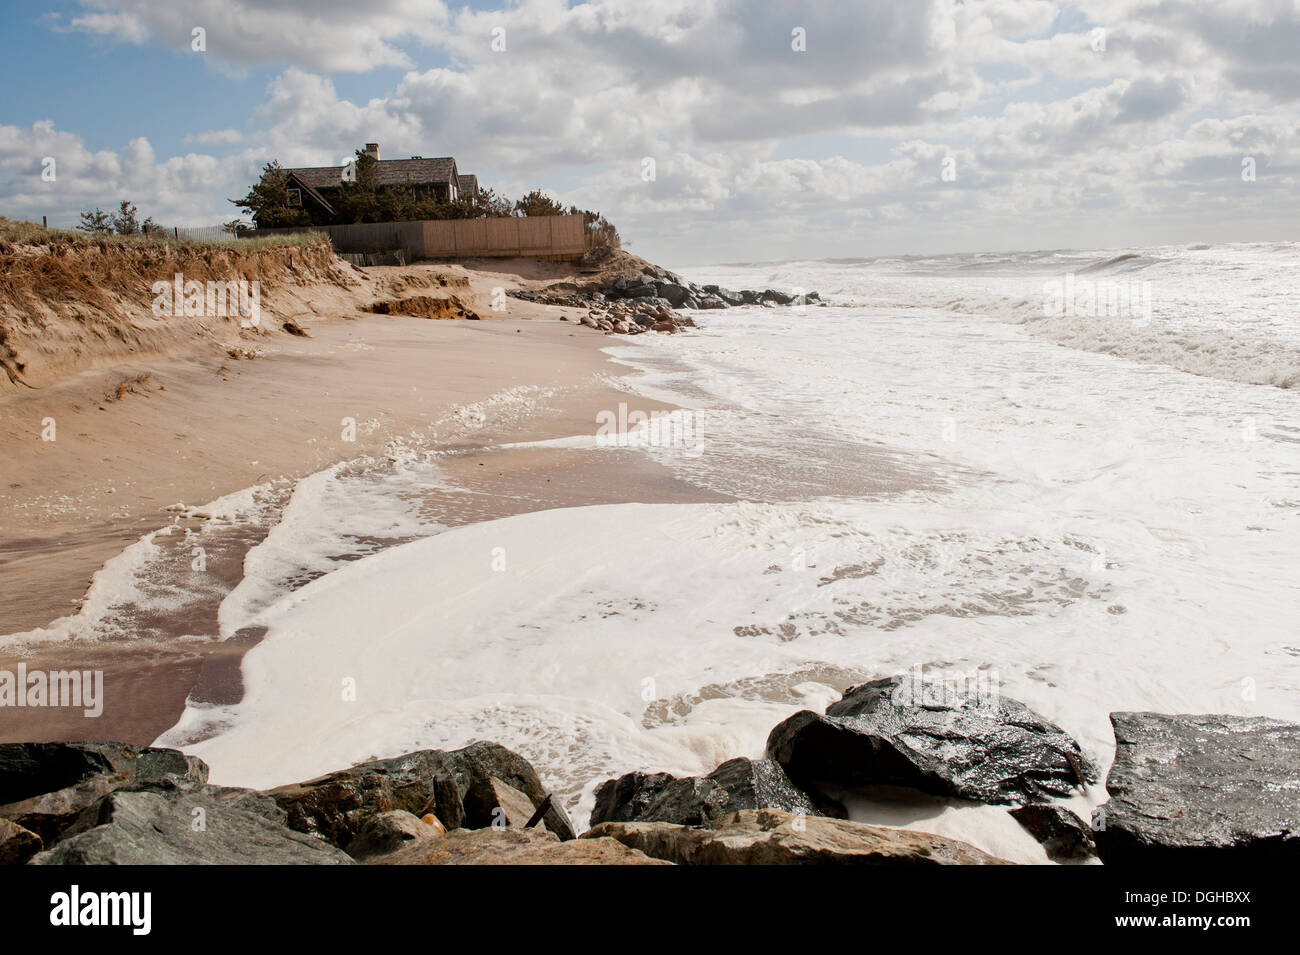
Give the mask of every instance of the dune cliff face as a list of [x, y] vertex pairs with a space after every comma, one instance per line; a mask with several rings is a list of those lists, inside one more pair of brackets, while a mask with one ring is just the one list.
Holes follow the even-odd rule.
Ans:
[[302, 333], [293, 318], [311, 311], [310, 299], [331, 291], [345, 299], [366, 283], [357, 271], [334, 256], [327, 241], [249, 250], [158, 241], [69, 241], [55, 238], [47, 243], [0, 241], [0, 387], [0, 391], [43, 386], [87, 368], [116, 361], [204, 349], [251, 348], [272, 336]]

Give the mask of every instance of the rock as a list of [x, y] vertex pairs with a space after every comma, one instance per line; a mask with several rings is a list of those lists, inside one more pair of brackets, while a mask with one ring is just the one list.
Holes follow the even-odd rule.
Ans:
[[695, 828], [655, 822], [606, 822], [592, 828], [579, 840], [612, 838], [651, 857], [685, 865], [898, 864], [931, 865], [960, 864], [1007, 864], [967, 844], [925, 833], [879, 827], [825, 817], [799, 816], [777, 810], [745, 810], [720, 820], [714, 828]]
[[205, 783], [208, 769], [202, 761], [171, 749], [143, 748], [116, 742], [0, 743], [0, 806], [66, 788], [96, 776], [123, 776], [127, 778], [160, 779], [172, 776]]
[[613, 839], [580, 839], [562, 842], [552, 833], [540, 829], [488, 828], [477, 830], [455, 830], [440, 839], [416, 843], [389, 855], [369, 859], [370, 864], [403, 865], [667, 865]]
[[614, 331], [619, 334], [627, 334], [629, 331], [629, 326], [627, 322], [622, 320], [614, 322], [613, 327]]
[[[538, 808], [548, 794], [531, 764], [521, 756], [499, 744], [490, 742], [478, 742], [449, 754], [456, 759], [461, 781], [465, 784], [466, 825], [470, 828], [491, 825], [491, 812], [482, 817], [471, 810], [471, 794], [479, 787], [483, 787], [494, 777], [521, 792]], [[563, 840], [577, 838], [571, 823], [557, 799], [553, 801], [544, 819], [544, 826]]]
[[802, 710], [773, 729], [767, 743], [768, 754], [782, 764], [793, 781], [807, 792], [826, 786], [854, 788], [881, 785], [908, 787], [934, 794], [989, 803], [1023, 804], [1071, 794], [1083, 783], [1096, 780], [1095, 771], [1071, 736], [1018, 702], [1002, 696], [937, 699], [933, 688], [909, 675], [879, 680], [851, 688], [822, 715]]
[[[494, 777], [520, 791], [537, 806], [547, 794], [535, 770], [524, 758], [493, 742], [480, 742], [452, 752], [427, 750], [362, 764], [303, 783], [280, 787], [269, 793], [288, 814], [289, 826], [298, 831], [318, 835], [337, 846], [347, 846], [359, 833], [366, 820], [377, 813], [398, 809], [420, 816], [432, 811], [448, 828], [479, 828], [490, 825], [495, 804], [489, 781]], [[563, 839], [574, 839], [573, 827], [558, 803], [554, 801], [544, 820], [545, 826]]]
[[727, 305], [733, 307], [740, 306], [746, 304], [745, 298], [741, 293], [723, 288], [710, 288], [706, 286], [706, 291], [710, 291], [720, 299]]
[[103, 798], [98, 826], [72, 836], [32, 858], [31, 863], [45, 865], [224, 864], [352, 864], [350, 856], [318, 839], [287, 829], [283, 815], [271, 799], [249, 791], [202, 785], [165, 791], [116, 791]]
[[643, 284], [628, 287], [624, 291], [625, 297], [635, 299], [647, 299], [657, 297], [658, 293], [657, 287], [652, 284]]
[[0, 865], [18, 865], [24, 863], [43, 848], [43, 841], [39, 835], [7, 819], [0, 818]]
[[6, 805], [1, 811], [3, 816], [38, 834], [46, 845], [52, 844], [64, 836], [74, 834], [97, 824], [102, 798], [130, 783], [130, 777], [126, 772], [113, 775], [95, 776], [69, 787]]
[[767, 304], [772, 304], [784, 306], [790, 305], [794, 300], [794, 296], [771, 289], [767, 289], [760, 293], [758, 299], [760, 303]]
[[93, 823], [101, 798], [121, 787], [169, 784], [198, 785], [206, 782], [209, 768], [200, 760], [171, 749], [134, 746], [117, 742], [95, 743], [0, 743], [0, 815], [39, 835], [46, 846]]
[[1094, 812], [1093, 827], [1099, 855], [1106, 864], [1292, 862], [1300, 856], [1300, 725], [1269, 718], [1222, 715], [1170, 715], [1146, 712], [1111, 713], [1117, 752], [1105, 784], [1111, 799]]
[[1020, 807], [1009, 811], [1010, 815], [1043, 846], [1050, 858], [1056, 860], [1080, 860], [1095, 856], [1096, 849], [1089, 825], [1073, 812], [1063, 806], [1037, 804]]
[[690, 296], [690, 290], [681, 285], [670, 282], [656, 284], [656, 292], [657, 296], [667, 301], [672, 308], [681, 307], [686, 299]]
[[421, 817], [421, 821], [435, 830], [438, 835], [446, 834], [446, 829], [436, 815], [429, 813]]
[[736, 758], [722, 764], [707, 776], [678, 778], [665, 773], [650, 774], [635, 772], [602, 783], [596, 790], [591, 822], [593, 826], [603, 822], [652, 821], [694, 826], [708, 826], [740, 810], [770, 808], [813, 815], [821, 814], [809, 797], [793, 785], [780, 765], [771, 760]]
[[368, 819], [383, 812], [401, 809], [416, 815], [432, 812], [452, 828], [463, 825], [465, 815], [454, 765], [442, 751], [420, 751], [392, 759], [369, 762], [305, 782], [279, 787], [267, 792], [287, 814], [288, 825], [296, 831], [317, 836], [338, 847], [348, 846], [360, 833]]
[[707, 310], [722, 309], [728, 307], [728, 303], [719, 296], [715, 294], [706, 294], [696, 301], [695, 308], [702, 310]]
[[480, 787], [475, 790], [476, 803], [472, 814], [480, 818], [486, 817], [491, 820], [489, 824], [496, 827], [505, 827], [524, 828], [530, 820], [537, 808], [527, 796], [500, 780], [494, 777], [489, 779], [486, 786]]
[[[360, 860], [393, 852], [416, 840], [427, 840], [440, 837], [446, 833], [439, 822], [436, 827], [402, 809], [377, 814], [366, 821], [357, 837], [347, 846], [346, 851], [352, 858]], [[428, 818], [437, 819], [431, 813]]]

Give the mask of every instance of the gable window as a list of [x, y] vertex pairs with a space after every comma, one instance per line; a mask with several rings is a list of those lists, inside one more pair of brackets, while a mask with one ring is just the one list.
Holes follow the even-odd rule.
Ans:
[[302, 194], [300, 189], [294, 188], [288, 188], [288, 207], [302, 207]]

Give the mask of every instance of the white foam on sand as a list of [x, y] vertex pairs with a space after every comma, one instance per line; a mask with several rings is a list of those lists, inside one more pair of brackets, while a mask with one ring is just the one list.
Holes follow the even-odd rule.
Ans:
[[[1262, 626], [1229, 642], [1205, 606], [1246, 613], [1234, 586], [1207, 574], [1190, 593], [1170, 593], [1163, 607], [1133, 600], [1144, 580], [1170, 558], [1169, 549], [1139, 528], [1101, 528], [1066, 518], [1050, 528], [1014, 512], [966, 513], [929, 504], [825, 503], [802, 505], [617, 505], [548, 511], [459, 528], [357, 561], [282, 598], [254, 617], [270, 632], [244, 659], [245, 696], [223, 733], [185, 748], [210, 763], [214, 782], [263, 787], [304, 779], [371, 757], [492, 739], [524, 753], [584, 820], [594, 783], [637, 766], [697, 775], [736, 755], [760, 756], [772, 725], [806, 705], [820, 710], [836, 693], [804, 683], [799, 693], [764, 694], [762, 678], [824, 664], [870, 677], [900, 672], [921, 661], [957, 672], [991, 667], [1008, 693], [1064, 726], [1104, 765], [1110, 750], [1110, 710], [1254, 712], [1239, 692], [1242, 673], [1258, 676], [1261, 695], [1284, 699], [1283, 715], [1300, 715], [1295, 696], [1300, 659], [1271, 659], [1276, 633]], [[1028, 837], [1009, 847], [999, 810], [951, 810], [938, 823], [993, 851], [1041, 853]], [[1102, 530], [1124, 569], [1097, 567], [1094, 549]], [[653, 701], [666, 701], [668, 718], [642, 720]], [[1255, 605], [1260, 620], [1290, 612], [1282, 606]], [[158, 743], [180, 742], [185, 722]]]
[[[649, 369], [629, 386], [709, 415], [702, 455], [668, 454], [637, 441], [686, 482], [769, 503], [588, 506], [499, 519], [340, 561], [337, 540], [350, 527], [381, 529], [402, 516], [403, 485], [432, 480], [401, 466], [371, 496], [330, 476], [307, 479], [222, 613], [223, 631], [265, 625], [268, 634], [244, 659], [245, 701], [223, 713], [217, 735], [184, 748], [209, 761], [216, 782], [260, 786], [292, 782], [375, 756], [495, 739], [527, 756], [582, 823], [598, 782], [636, 768], [698, 775], [735, 756], [760, 756], [770, 728], [801, 707], [822, 710], [844, 684], [929, 666], [953, 674], [996, 673], [1002, 691], [1064, 727], [1106, 771], [1114, 748], [1107, 714], [1117, 710], [1259, 714], [1300, 721], [1300, 648], [1293, 623], [1300, 596], [1300, 393], [1239, 383], [1228, 362], [1197, 378], [1169, 365], [1058, 347], [983, 309], [974, 276], [1009, 263], [975, 256], [958, 278], [935, 278], [909, 262], [902, 277], [813, 264], [737, 269], [706, 277], [734, 287], [810, 286], [861, 306], [698, 313], [694, 335], [642, 337], [615, 347], [620, 359]], [[897, 805], [854, 801], [855, 819], [940, 832], [1019, 861], [1043, 861], [1043, 852], [1001, 809], [917, 798]], [[1050, 253], [1012, 259], [1020, 285], [1067, 269], [1089, 274], [1162, 268], [1166, 285], [1206, 267], [1203, 258], [1150, 255], [1100, 262]], [[937, 478], [905, 491], [889, 486], [866, 500], [833, 499], [834, 485], [881, 454]], [[1291, 320], [1267, 306], [1244, 331], [1257, 350]], [[160, 742], [186, 743], [206, 716], [194, 706]], [[1240, 273], [1248, 281], [1276, 265], [1269, 251]], [[1072, 801], [1082, 815], [1105, 797], [1099, 787]], [[1246, 253], [1215, 251], [1227, 270]], [[477, 429], [474, 410], [448, 425]], [[594, 437], [557, 443], [597, 451]], [[510, 408], [538, 398], [508, 395]], [[895, 288], [898, 302], [871, 300]]]

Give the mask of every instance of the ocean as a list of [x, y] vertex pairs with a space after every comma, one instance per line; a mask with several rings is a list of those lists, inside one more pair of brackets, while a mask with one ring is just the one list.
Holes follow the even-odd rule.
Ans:
[[[215, 782], [262, 787], [301, 780], [370, 757], [491, 739], [526, 754], [582, 825], [598, 782], [635, 769], [704, 774], [731, 756], [761, 756], [769, 729], [799, 708], [821, 709], [850, 684], [919, 668], [945, 679], [988, 682], [1067, 729], [1105, 769], [1112, 753], [1110, 711], [1218, 712], [1300, 719], [1300, 302], [1294, 296], [1300, 243], [1268, 244], [750, 264], [678, 270], [690, 280], [736, 288], [816, 289], [827, 304], [696, 312], [697, 332], [608, 339], [610, 356], [628, 367], [626, 409], [609, 409], [588, 434], [546, 444], [584, 455], [644, 454], [717, 503], [626, 503], [549, 509], [460, 526], [444, 519], [446, 502], [472, 498], [428, 449], [395, 445], [385, 458], [336, 466], [289, 486], [254, 488], [203, 509], [224, 518], [211, 545], [270, 527], [228, 584], [202, 594], [157, 567], [194, 539], [184, 528], [154, 532], [99, 574], [83, 612], [25, 640], [138, 626], [141, 606], [163, 622], [188, 600], [219, 601], [219, 634], [174, 633], [175, 638], [260, 640], [243, 658], [241, 694], [192, 699], [179, 723], [159, 739], [206, 759]], [[1042, 849], [999, 808], [927, 801], [850, 805], [855, 818], [949, 834], [1011, 859], [1043, 862]], [[525, 413], [545, 396], [515, 388], [449, 419], [446, 434], [470, 434], [501, 416]], [[683, 409], [670, 419], [639, 420], [637, 399], [667, 400]], [[1107, 797], [1097, 786], [1072, 801], [1083, 816]]]

